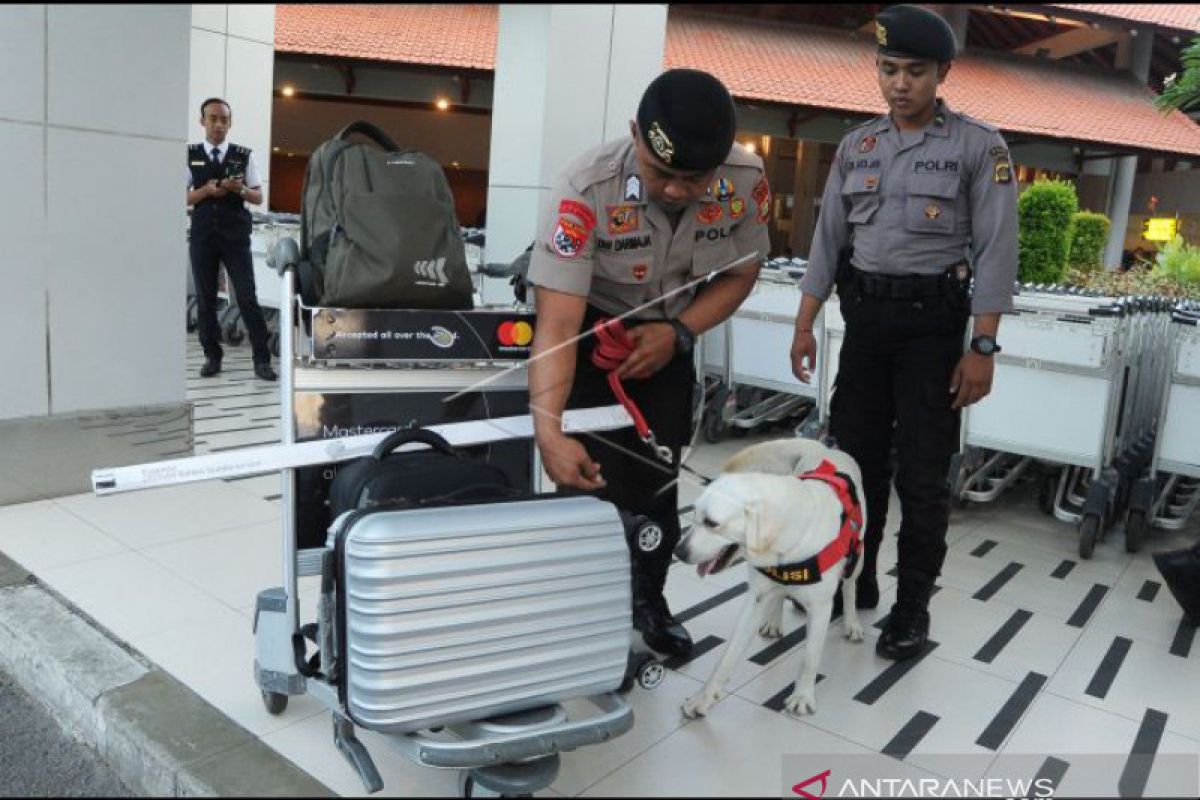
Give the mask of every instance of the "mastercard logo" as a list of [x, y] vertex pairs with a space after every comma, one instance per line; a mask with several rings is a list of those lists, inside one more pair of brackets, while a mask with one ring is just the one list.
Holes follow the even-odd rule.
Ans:
[[502, 346], [526, 346], [531, 343], [533, 336], [533, 327], [528, 323], [523, 321], [515, 322], [508, 321], [501, 324], [497, 331], [497, 338]]

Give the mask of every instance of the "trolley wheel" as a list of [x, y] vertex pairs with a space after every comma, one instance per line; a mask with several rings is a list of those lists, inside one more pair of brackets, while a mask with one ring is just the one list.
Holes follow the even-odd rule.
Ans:
[[662, 663], [652, 657], [643, 662], [639, 667], [637, 671], [637, 681], [640, 687], [646, 690], [652, 690], [661, 685], [665, 677], [665, 669]]
[[490, 798], [501, 797], [525, 798], [534, 796], [530, 794], [504, 795], [477, 784], [474, 779], [466, 771], [460, 772], [459, 785], [462, 797], [467, 798], [471, 798], [476, 797], [481, 798], [485, 797]]
[[236, 321], [226, 324], [224, 331], [224, 336], [226, 343], [235, 346], [240, 344], [244, 340], [244, 335], [238, 328]]
[[1079, 545], [1079, 553], [1082, 559], [1091, 559], [1096, 543], [1101, 533], [1102, 523], [1100, 516], [1094, 513], [1087, 513], [1082, 518], [1079, 525], [1080, 540]]
[[286, 710], [289, 699], [288, 695], [273, 692], [266, 690], [261, 690], [263, 700], [266, 710], [273, 715], [280, 715]]
[[1148, 522], [1145, 510], [1138, 508], [1131, 508], [1128, 513], [1125, 526], [1125, 543], [1126, 551], [1130, 553], [1138, 552], [1145, 540], [1148, 532]]
[[1038, 505], [1042, 513], [1049, 516], [1053, 514], [1059, 476], [1052, 470], [1046, 470], [1043, 474], [1039, 482], [1038, 491]]
[[705, 440], [712, 445], [721, 442], [727, 433], [729, 427], [724, 412], [729, 396], [729, 390], [723, 384], [714, 393], [706, 407], [703, 432]]

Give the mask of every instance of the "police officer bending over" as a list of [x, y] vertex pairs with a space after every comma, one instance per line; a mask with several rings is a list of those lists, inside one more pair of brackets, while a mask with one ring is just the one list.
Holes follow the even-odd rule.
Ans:
[[[928, 635], [930, 594], [944, 562], [949, 513], [948, 465], [959, 444], [960, 409], [983, 399], [991, 390], [1000, 314], [1011, 311], [1017, 266], [1017, 193], [1008, 149], [996, 128], [953, 111], [935, 95], [949, 71], [956, 47], [951, 28], [936, 13], [905, 4], [886, 9], [877, 16], [878, 84], [891, 112], [852, 129], [840, 142], [825, 189], [791, 350], [793, 372], [806, 382], [818, 356], [812, 323], [836, 282], [846, 329], [831, 407], [830, 431], [838, 446], [856, 459], [862, 470], [869, 525], [865, 533], [865, 559], [857, 591], [858, 607], [874, 608], [880, 599], [875, 568], [888, 506], [893, 440], [897, 451], [896, 487], [903, 517], [898, 536], [898, 587], [896, 600], [876, 648], [886, 658], [904, 659], [921, 653]], [[974, 336], [965, 355], [963, 345], [969, 315], [974, 315]], [[967, 296], [973, 267], [974, 292]]]
[[256, 294], [250, 243], [252, 218], [244, 203], [262, 203], [261, 185], [251, 149], [227, 142], [226, 137], [231, 124], [231, 108], [220, 98], [210, 98], [201, 105], [201, 122], [206, 132], [206, 142], [188, 147], [187, 203], [193, 207], [190, 234], [190, 257], [197, 298], [197, 331], [207, 360], [200, 371], [201, 378], [219, 374], [223, 355], [217, 317], [217, 293], [219, 266], [223, 262], [247, 328], [252, 349], [255, 376], [273, 382], [277, 377], [270, 364], [269, 334]]
[[[634, 625], [652, 649], [672, 655], [687, 655], [693, 642], [672, 615], [662, 595], [671, 556], [680, 535], [676, 482], [681, 447], [689, 440], [694, 374], [692, 348], [695, 337], [729, 317], [754, 287], [760, 259], [768, 253], [769, 193], [760, 158], [732, 145], [737, 124], [732, 98], [717, 78], [697, 70], [670, 70], [654, 80], [643, 95], [629, 139], [609, 142], [584, 154], [568, 168], [554, 192], [547, 222], [534, 247], [528, 274], [535, 287], [538, 318], [529, 379], [537, 442], [548, 475], [561, 487], [595, 492], [625, 511], [645, 515], [661, 525], [662, 542], [632, 542]], [[669, 448], [674, 458], [668, 466], [630, 429], [579, 440], [562, 434], [560, 417], [564, 408], [612, 405], [615, 401], [604, 371], [591, 362], [596, 336], [556, 349], [604, 317], [618, 317], [646, 303], [652, 304], [624, 321], [636, 346], [617, 371], [660, 444]], [[754, 252], [759, 257], [719, 274], [709, 282], [661, 299], [666, 294]]]

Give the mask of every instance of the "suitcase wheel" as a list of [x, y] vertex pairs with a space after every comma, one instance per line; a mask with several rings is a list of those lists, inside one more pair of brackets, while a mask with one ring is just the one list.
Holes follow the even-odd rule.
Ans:
[[289, 701], [288, 695], [262, 690], [262, 696], [265, 707], [268, 712], [273, 715], [277, 715], [282, 714], [286, 709]]
[[652, 690], [661, 685], [665, 677], [665, 669], [662, 663], [653, 658], [649, 658], [640, 664], [637, 673], [637, 682], [644, 690]]

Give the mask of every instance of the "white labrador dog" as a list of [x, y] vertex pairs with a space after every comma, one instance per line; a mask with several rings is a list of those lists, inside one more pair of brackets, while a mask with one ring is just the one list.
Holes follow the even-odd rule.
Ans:
[[[834, 489], [820, 480], [797, 480], [796, 476], [813, 470], [826, 459], [851, 480], [860, 502], [862, 497], [860, 468], [850, 456], [814, 441], [797, 438], [763, 443], [747, 448], [733, 457], [695, 503], [695, 524], [674, 551], [683, 562], [697, 564], [701, 575], [711, 574], [733, 564], [740, 554], [747, 561], [749, 590], [740, 618], [717, 666], [704, 688], [684, 703], [682, 712], [689, 718], [705, 715], [724, 695], [724, 687], [756, 631], [770, 638], [780, 637], [785, 598], [792, 597], [805, 608], [808, 626], [801, 671], [784, 709], [795, 714], [814, 713], [816, 677], [839, 581], [842, 589], [845, 636], [856, 643], [863, 639], [863, 629], [855, 606], [856, 580], [863, 559], [856, 560], [853, 571], [843, 577], [845, 558], [830, 567], [815, 584], [786, 586], [773, 580], [756, 569], [796, 563], [816, 556], [839, 535], [843, 507]], [[863, 508], [862, 528], [866, 526], [866, 512]]]

